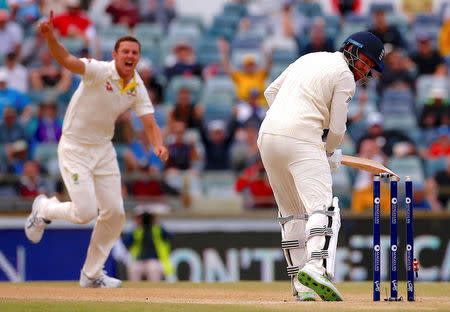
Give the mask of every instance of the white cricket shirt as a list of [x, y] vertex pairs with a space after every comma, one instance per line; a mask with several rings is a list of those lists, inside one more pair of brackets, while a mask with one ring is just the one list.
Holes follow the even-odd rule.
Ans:
[[84, 74], [79, 86], [72, 97], [66, 112], [63, 124], [63, 135], [77, 142], [87, 144], [103, 144], [108, 142], [113, 138], [115, 122], [119, 115], [131, 107], [135, 112], [137, 116], [154, 113], [154, 109], [142, 80], [136, 70], [133, 78], [126, 87], [122, 88], [122, 81], [115, 67], [115, 61], [106, 62], [89, 59], [81, 59], [86, 65]]
[[355, 92], [356, 86], [353, 74], [350, 70], [342, 53], [317, 52], [304, 55], [291, 64], [265, 91], [265, 95], [270, 107], [261, 126], [260, 132], [289, 136], [305, 141], [316, 143], [322, 143], [323, 129], [329, 129], [326, 146], [327, 151], [332, 152], [340, 143], [346, 131], [348, 105]]

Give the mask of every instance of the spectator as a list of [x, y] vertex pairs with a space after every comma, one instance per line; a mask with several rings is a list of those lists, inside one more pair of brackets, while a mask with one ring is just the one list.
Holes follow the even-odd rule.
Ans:
[[404, 57], [403, 53], [399, 50], [394, 49], [386, 55], [384, 63], [385, 65], [383, 72], [383, 74], [380, 78], [377, 87], [377, 92], [381, 95], [386, 88], [390, 88], [400, 90], [414, 90], [415, 84], [415, 78], [412, 72], [413, 63], [408, 59]]
[[190, 89], [186, 87], [181, 87], [178, 89], [177, 96], [175, 105], [169, 113], [168, 118], [168, 128], [170, 133], [172, 126], [175, 121], [183, 121], [186, 125], [187, 128], [199, 128], [200, 126], [202, 114], [202, 109], [200, 105], [195, 105], [192, 101], [192, 97]]
[[164, 99], [163, 95], [164, 95], [163, 85], [158, 77], [154, 74], [153, 69], [153, 64], [151, 60], [145, 59], [141, 59], [137, 69], [147, 89], [154, 94], [154, 98], [151, 99], [153, 104], [158, 103], [156, 104], [163, 103]]
[[441, 28], [439, 32], [438, 39], [438, 51], [440, 55], [446, 58], [446, 57], [450, 56], [450, 6], [448, 5], [447, 5], [444, 11], [443, 16], [443, 20]]
[[23, 41], [23, 34], [22, 30], [18, 24], [10, 20], [10, 16], [8, 11], [1, 9], [0, 12], [0, 42], [2, 43], [0, 46], [0, 58], [2, 58], [8, 54], [8, 53], [13, 52], [17, 55], [20, 55], [21, 46]]
[[132, 123], [131, 111], [127, 110], [118, 117], [115, 123], [115, 126], [114, 135], [112, 139], [112, 143], [120, 145], [129, 144], [133, 141], [134, 134], [134, 131]]
[[87, 14], [81, 9], [80, 4], [80, 0], [66, 0], [67, 7], [65, 12], [55, 16], [53, 20], [53, 24], [55, 28], [61, 37], [65, 38], [69, 37], [81, 39], [85, 44], [85, 46], [89, 46], [94, 39], [96, 34], [94, 25]]
[[226, 73], [231, 76], [236, 86], [236, 95], [239, 100], [246, 100], [252, 89], [256, 89], [260, 91], [260, 96], [258, 100], [259, 105], [265, 106], [266, 102], [263, 93], [265, 89], [265, 82], [272, 63], [272, 59], [270, 55], [266, 55], [266, 61], [263, 68], [258, 68], [257, 66], [255, 57], [249, 53], [245, 55], [242, 60], [242, 70], [233, 68], [230, 62], [229, 55], [229, 43], [223, 38], [218, 40], [218, 46], [220, 54], [222, 66], [223, 66]]
[[203, 122], [200, 128], [201, 137], [205, 150], [206, 159], [205, 170], [226, 170], [230, 169], [230, 147], [234, 138], [234, 133], [237, 127], [237, 121], [233, 118], [227, 126], [225, 122], [221, 120], [213, 120], [206, 126]]
[[435, 186], [432, 190], [437, 190], [437, 197], [442, 206], [448, 208], [450, 204], [449, 200], [450, 198], [450, 157], [447, 157], [446, 169], [437, 172], [434, 177]]
[[7, 75], [8, 79], [7, 80], [7, 87], [13, 89], [17, 90], [25, 94], [28, 92], [28, 69], [21, 64], [17, 62], [17, 56], [13, 51], [7, 54], [5, 61], [5, 66], [0, 67], [0, 71], [4, 71]]
[[276, 206], [272, 190], [270, 185], [260, 156], [256, 155], [253, 159], [251, 165], [247, 168], [244, 171], [237, 179], [235, 185], [235, 190], [240, 193], [248, 190], [249, 201], [248, 206], [250, 208], [272, 208]]
[[39, 166], [37, 162], [33, 161], [26, 161], [24, 165], [22, 174], [20, 178], [19, 185], [19, 195], [23, 198], [32, 199], [38, 195], [43, 193], [47, 193], [48, 189], [47, 185], [45, 181], [40, 174]]
[[49, 51], [45, 50], [40, 56], [40, 65], [30, 71], [30, 77], [31, 89], [35, 91], [42, 91], [46, 89], [54, 89], [61, 94], [67, 92], [71, 88], [72, 80], [72, 75], [69, 71], [64, 68], [53, 62], [52, 57]]
[[417, 68], [417, 74], [422, 75], [427, 74], [439, 76], [447, 76], [447, 68], [444, 59], [440, 55], [433, 47], [430, 37], [426, 33], [418, 35], [417, 52], [411, 55], [412, 61], [416, 64]]
[[379, 37], [384, 44], [388, 44], [392, 45], [395, 49], [402, 49], [406, 48], [405, 42], [396, 26], [388, 24], [386, 20], [386, 13], [383, 8], [377, 8], [373, 13], [373, 27], [368, 31]]
[[19, 24], [26, 30], [35, 22], [39, 19], [40, 12], [39, 11], [39, 4], [37, 0], [8, 0], [8, 4], [10, 8], [11, 12], [11, 20], [15, 21]]
[[414, 209], [421, 209], [425, 210], [438, 211], [442, 210], [442, 204], [438, 201], [437, 196], [437, 187], [436, 182], [432, 179], [428, 179], [423, 183], [414, 183], [413, 197]]
[[140, 0], [141, 16], [141, 22], [152, 23], [157, 23], [163, 25], [166, 30], [171, 21], [177, 16], [175, 8], [175, 4], [174, 0], [166, 0], [162, 1], [154, 0]]
[[15, 142], [21, 140], [25, 140], [25, 131], [23, 127], [22, 127], [17, 120], [17, 113], [15, 109], [11, 106], [7, 106], [3, 111], [3, 121], [0, 125], [0, 143], [1, 145]]
[[[373, 174], [369, 172], [361, 170], [356, 171], [355, 181], [353, 185], [353, 192], [351, 202], [351, 211], [357, 213], [361, 213], [365, 211], [370, 211], [373, 207], [373, 199], [372, 188]], [[387, 159], [374, 138], [366, 137], [360, 143], [357, 156], [374, 160], [384, 164]], [[382, 194], [381, 199], [381, 205], [383, 213], [388, 214], [389, 212], [389, 203], [387, 186], [383, 185], [381, 190]]]
[[368, 90], [364, 88], [359, 88], [356, 94], [353, 98], [353, 100], [349, 103], [349, 107], [347, 123], [348, 133], [351, 137], [353, 141], [358, 141], [362, 134], [360, 130], [366, 128], [366, 121], [369, 115], [377, 111], [376, 107], [374, 102], [373, 104], [369, 98]]
[[143, 129], [137, 132], [137, 138], [132, 141], [125, 150], [123, 154], [123, 158], [125, 166], [126, 171], [131, 172], [135, 171], [136, 172], [141, 171], [145, 168], [149, 173], [158, 174], [162, 170], [163, 164], [161, 160], [153, 153], [153, 150], [149, 143], [148, 138], [144, 130]]
[[447, 90], [443, 88], [438, 87], [434, 87], [430, 90], [428, 98], [423, 108], [419, 118], [419, 126], [423, 129], [432, 129], [436, 128], [440, 126], [450, 126], [450, 106], [449, 106]]
[[438, 129], [437, 133], [438, 135], [437, 140], [433, 142], [430, 146], [428, 153], [429, 158], [434, 159], [432, 158], [446, 157], [450, 157], [450, 145], [449, 140], [450, 130], [449, 132], [450, 127], [443, 126]]
[[427, 15], [429, 15], [433, 13], [433, 4], [434, 0], [423, 0], [419, 1], [415, 0], [402, 0], [401, 3], [401, 8], [403, 11], [407, 16], [410, 23], [414, 22], [416, 16], [420, 14]]
[[195, 142], [185, 142], [186, 127], [185, 123], [181, 121], [175, 121], [172, 126], [173, 143], [168, 144], [169, 154], [169, 158], [166, 164], [166, 169], [164, 174], [167, 184], [189, 198], [198, 197], [201, 192], [200, 182], [197, 170], [193, 166], [194, 162], [199, 160], [200, 157], [195, 145]]
[[349, 14], [359, 14], [359, 12], [361, 8], [361, 0], [331, 0], [331, 6], [334, 12], [338, 12], [341, 16], [345, 16]]
[[169, 158], [166, 164], [166, 171], [192, 170], [192, 163], [199, 159], [199, 155], [197, 151], [193, 142], [187, 143], [185, 142], [184, 138], [186, 131], [186, 124], [182, 121], [175, 121], [171, 128], [171, 133], [173, 136], [173, 143], [168, 145], [169, 153]]
[[[132, 281], [141, 281], [143, 278], [148, 281], [161, 281], [165, 275], [167, 281], [174, 281], [174, 269], [170, 261], [170, 240], [173, 236], [165, 230], [165, 228], [160, 225], [157, 214], [166, 213], [167, 206], [156, 205], [138, 205], [135, 209], [135, 217], [136, 227], [131, 235], [128, 235], [125, 239], [125, 245], [129, 247], [129, 251], [131, 255], [132, 260], [128, 265], [128, 278]], [[165, 208], [160, 210], [159, 207]]]
[[0, 116], [5, 108], [9, 106], [13, 108], [17, 112], [22, 113], [28, 105], [30, 100], [27, 95], [16, 90], [7, 87], [8, 77], [6, 72], [0, 70]]
[[36, 130], [33, 141], [37, 143], [52, 144], [57, 144], [61, 136], [62, 130], [62, 124], [61, 120], [57, 116], [57, 109], [56, 104], [52, 101], [42, 102], [39, 109]]
[[165, 74], [168, 81], [170, 81], [173, 77], [178, 76], [190, 77], [195, 76], [202, 78], [202, 65], [195, 60], [195, 55], [191, 43], [185, 40], [179, 40], [175, 45], [173, 49], [174, 57], [175, 57], [173, 62], [169, 61], [169, 62], [165, 69]]
[[314, 52], [321, 52], [319, 51], [328, 52], [334, 52], [335, 50], [334, 46], [333, 41], [326, 37], [325, 28], [325, 21], [320, 17], [315, 20], [313, 27], [310, 29], [309, 36], [309, 41], [305, 46], [300, 54], [302, 55]]
[[[268, 8], [267, 12], [269, 16], [270, 36], [265, 40], [264, 45], [268, 44], [273, 49], [280, 48], [290, 40], [298, 46], [298, 40], [304, 36], [308, 25], [308, 19], [297, 9], [295, 1], [291, 0], [284, 0], [273, 4], [277, 8]], [[275, 13], [272, 12], [276, 9]]]
[[26, 66], [29, 69], [37, 67], [40, 63], [40, 57], [47, 49], [44, 38], [37, 29], [38, 28], [34, 27], [32, 33], [24, 39], [24, 42], [22, 46], [20, 58], [20, 62]]
[[24, 140], [18, 140], [10, 144], [6, 144], [5, 148], [6, 164], [6, 173], [13, 174], [18, 176], [22, 174], [25, 164], [28, 159], [28, 143]]
[[105, 11], [112, 17], [112, 22], [115, 24], [122, 24], [130, 28], [134, 28], [135, 25], [139, 22], [139, 18], [138, 7], [130, 0], [111, 0]]
[[247, 123], [244, 127], [239, 129], [236, 133], [236, 139], [231, 151], [232, 166], [235, 171], [241, 171], [250, 166], [252, 161], [259, 155], [259, 150], [257, 144], [258, 132], [259, 128], [257, 128], [251, 123]]
[[374, 139], [376, 143], [381, 149], [384, 154], [389, 157], [393, 155], [394, 145], [400, 142], [406, 142], [410, 144], [414, 144], [410, 138], [409, 138], [401, 132], [396, 130], [384, 130], [383, 125], [383, 116], [379, 113], [373, 113], [368, 117], [367, 124], [367, 131], [365, 135], [361, 138], [357, 145], [357, 150], [360, 150], [360, 145], [366, 138], [370, 138]]
[[258, 89], [251, 89], [248, 98], [246, 102], [242, 101], [237, 105], [237, 120], [240, 125], [247, 125], [249, 124], [258, 129], [260, 126], [266, 114], [267, 109], [258, 105], [258, 100], [260, 93]]

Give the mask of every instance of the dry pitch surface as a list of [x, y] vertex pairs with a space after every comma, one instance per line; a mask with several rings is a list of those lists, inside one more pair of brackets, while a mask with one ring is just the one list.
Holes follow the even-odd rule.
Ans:
[[[40, 311], [51, 312], [56, 311], [73, 312], [128, 311], [193, 311], [197, 312], [208, 311], [311, 311], [315, 312], [328, 311], [450, 311], [450, 283], [416, 283], [416, 302], [372, 302], [372, 284], [368, 282], [364, 283], [341, 283], [337, 285], [344, 297], [345, 302], [297, 302], [290, 296], [289, 283], [285, 282], [264, 283], [260, 282], [216, 283], [196, 283], [182, 282], [170, 284], [166, 283], [132, 282], [125, 282], [123, 288], [117, 289], [81, 289], [76, 282], [29, 282], [27, 283], [0, 283], [0, 311], [14, 312], [19, 311]], [[405, 295], [405, 284], [400, 284], [400, 295]], [[382, 286], [383, 293], [390, 285], [385, 282]]]

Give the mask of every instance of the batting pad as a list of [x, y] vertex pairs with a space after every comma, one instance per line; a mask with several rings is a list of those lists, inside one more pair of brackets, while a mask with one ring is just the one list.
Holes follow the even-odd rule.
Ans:
[[[287, 275], [291, 278], [293, 295], [296, 296], [299, 289], [304, 287], [296, 287], [295, 282], [297, 278], [298, 271], [305, 265], [307, 258], [305, 229], [307, 220], [308, 219], [307, 215], [300, 215], [296, 216], [292, 215], [285, 218], [278, 217], [282, 231], [282, 247], [287, 263]], [[299, 291], [304, 291], [303, 288]]]
[[332, 277], [334, 276], [334, 271], [338, 234], [340, 227], [340, 213], [338, 205], [338, 198], [334, 196], [331, 206], [324, 211], [316, 211], [311, 214], [307, 223], [306, 228], [308, 256], [309, 262], [318, 269], [320, 265], [327, 276]]

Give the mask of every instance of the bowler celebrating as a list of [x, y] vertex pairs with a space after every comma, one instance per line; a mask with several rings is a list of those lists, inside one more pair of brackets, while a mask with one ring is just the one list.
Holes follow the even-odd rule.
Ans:
[[[372, 75], [372, 69], [381, 72], [383, 67], [384, 48], [382, 42], [374, 35], [368, 32], [360, 32], [352, 35], [344, 42], [340, 50], [334, 53], [318, 52], [304, 55], [291, 64], [266, 90], [264, 94], [270, 106], [259, 132], [258, 145], [261, 155], [279, 210], [279, 220], [282, 230], [282, 246], [288, 266], [287, 271], [291, 278], [293, 295], [300, 301], [315, 300], [315, 292], [325, 301], [339, 301], [343, 300], [339, 292], [328, 278], [333, 278], [337, 243], [340, 226], [340, 214], [337, 197], [332, 197], [332, 181], [331, 174], [340, 166], [341, 152], [337, 147], [345, 134], [348, 106], [355, 92], [357, 82], [365, 83]], [[325, 144], [321, 141], [324, 128], [329, 130]]]
[[134, 37], [128, 36], [118, 39], [112, 53], [113, 61], [107, 62], [77, 58], [69, 53], [57, 40], [53, 28], [53, 11], [48, 21], [41, 22], [38, 29], [45, 39], [50, 52], [56, 61], [71, 72], [82, 76], [82, 80], [71, 100], [64, 118], [62, 135], [58, 148], [58, 157], [61, 174], [72, 202], [60, 202], [54, 197], [49, 199], [44, 195], [40, 195], [34, 200], [31, 213], [25, 225], [25, 232], [30, 241], [37, 244], [41, 239], [46, 225], [53, 220], [65, 220], [73, 223], [84, 224], [98, 217], [92, 235], [85, 262], [80, 274], [80, 286], [85, 287], [116, 288], [123, 283], [119, 280], [108, 276], [102, 269], [112, 247], [120, 235], [125, 219], [121, 189], [121, 179], [116, 154], [111, 141], [114, 131], [114, 125], [118, 116], [131, 107], [140, 118], [149, 140], [154, 148], [154, 153], [164, 161], [168, 159], [168, 150], [163, 144], [160, 130], [153, 116], [154, 110], [143, 82], [135, 70], [140, 58], [140, 43]]

